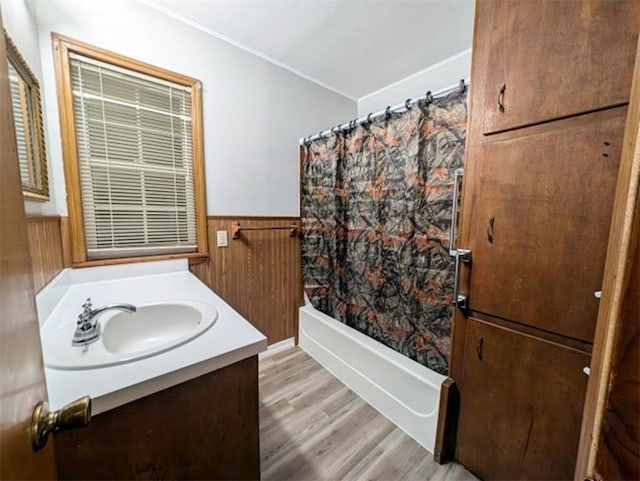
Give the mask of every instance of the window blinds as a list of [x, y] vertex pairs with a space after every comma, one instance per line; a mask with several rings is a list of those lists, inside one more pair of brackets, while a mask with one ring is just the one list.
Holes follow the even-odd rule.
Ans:
[[72, 87], [87, 253], [89, 259], [195, 251], [197, 247], [192, 144], [191, 88], [142, 74], [72, 53], [70, 57]]

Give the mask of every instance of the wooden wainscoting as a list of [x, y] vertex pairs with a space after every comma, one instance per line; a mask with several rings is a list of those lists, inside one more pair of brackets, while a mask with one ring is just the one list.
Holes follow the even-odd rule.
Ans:
[[[288, 229], [274, 230], [242, 231], [239, 239], [232, 239], [233, 223], [239, 223], [244, 227], [285, 227], [295, 224], [300, 230], [300, 219], [296, 217], [254, 217], [210, 216], [207, 222], [209, 257], [208, 261], [191, 264], [190, 270], [242, 315], [267, 336], [270, 344], [295, 336], [297, 332], [298, 309], [302, 301], [301, 256], [301, 245], [299, 237], [290, 237]], [[57, 216], [41, 216], [27, 218], [28, 233], [35, 292], [39, 291], [65, 267], [70, 266], [68, 231], [68, 218]], [[216, 233], [220, 230], [227, 230], [228, 247], [217, 247]]]
[[[285, 227], [294, 224], [300, 228], [300, 219], [296, 217], [256, 217], [210, 216], [208, 222], [209, 262], [191, 266], [191, 271], [210, 287], [243, 316], [267, 336], [270, 344], [295, 336], [299, 308], [302, 298], [301, 275], [300, 277], [301, 247], [299, 236], [289, 237], [289, 230], [261, 230], [241, 232], [239, 239], [232, 239], [233, 223], [239, 223], [244, 227]], [[217, 237], [216, 232], [222, 230], [227, 230], [228, 247], [217, 247]]]
[[189, 266], [190, 271], [210, 288], [211, 288], [210, 271], [210, 258], [208, 258], [203, 261], [196, 263], [190, 263]]
[[69, 264], [65, 262], [65, 250], [63, 247], [63, 237], [61, 226], [64, 222], [60, 216], [36, 216], [38, 217], [27, 217], [27, 229], [32, 270], [34, 285], [34, 292], [38, 292], [64, 268]]

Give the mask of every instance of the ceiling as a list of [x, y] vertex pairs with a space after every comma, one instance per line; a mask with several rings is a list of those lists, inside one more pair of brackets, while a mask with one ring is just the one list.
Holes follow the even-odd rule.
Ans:
[[471, 47], [474, 9], [474, 0], [140, 0], [146, 4], [265, 57], [303, 76], [352, 98], [357, 99], [389, 85]]

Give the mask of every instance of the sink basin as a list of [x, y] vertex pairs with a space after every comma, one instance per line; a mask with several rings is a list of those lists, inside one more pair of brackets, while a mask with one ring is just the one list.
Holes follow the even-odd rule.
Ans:
[[90, 369], [133, 361], [162, 353], [187, 343], [203, 333], [212, 326], [217, 318], [217, 310], [211, 305], [197, 301], [173, 301], [138, 305], [136, 312], [132, 314], [115, 311], [108, 311], [98, 318], [102, 329], [99, 340], [86, 346], [72, 346], [71, 341], [75, 327], [75, 323], [67, 324], [53, 334], [50, 339], [43, 339], [44, 362], [47, 367], [57, 369]]
[[185, 339], [197, 330], [202, 318], [200, 311], [192, 306], [181, 304], [159, 304], [159, 305], [140, 306], [134, 314], [118, 313], [110, 318], [102, 329], [102, 341], [106, 350], [113, 354], [128, 354], [147, 350], [166, 345], [177, 339]]

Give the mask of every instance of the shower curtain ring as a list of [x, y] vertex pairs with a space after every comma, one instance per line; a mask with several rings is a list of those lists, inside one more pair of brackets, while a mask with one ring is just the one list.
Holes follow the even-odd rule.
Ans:
[[434, 99], [431, 91], [427, 91], [426, 96], [425, 94], [427, 104], [432, 103]]
[[465, 79], [461, 79], [460, 82], [459, 89], [459, 93], [464, 93], [466, 89]]
[[391, 118], [391, 106], [387, 106], [387, 108], [385, 110], [385, 117], [387, 120]]
[[373, 113], [369, 113], [366, 118], [367, 124], [370, 125], [372, 124], [372, 117]]
[[412, 105], [411, 104], [411, 98], [406, 99], [406, 100], [404, 104], [405, 108], [407, 111], [411, 109]]

